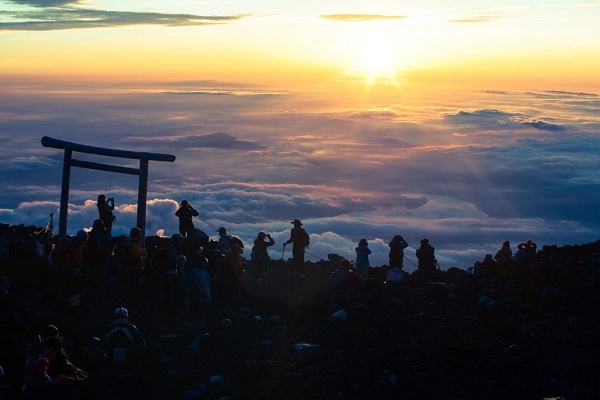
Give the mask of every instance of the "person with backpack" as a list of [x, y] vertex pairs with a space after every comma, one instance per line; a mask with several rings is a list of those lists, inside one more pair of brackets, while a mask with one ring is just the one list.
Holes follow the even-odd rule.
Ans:
[[199, 316], [200, 320], [203, 320], [212, 302], [210, 278], [207, 268], [208, 260], [203, 254], [197, 254], [185, 264], [184, 271], [181, 282], [181, 289], [183, 297], [185, 310], [188, 316]]
[[294, 219], [291, 223], [295, 226], [290, 231], [290, 238], [283, 244], [286, 245], [292, 243], [292, 254], [296, 273], [297, 273], [299, 277], [304, 278], [305, 274], [304, 258], [306, 249], [310, 243], [310, 239], [308, 234], [302, 226], [302, 222], [298, 219]]
[[100, 194], [97, 199], [97, 206], [99, 213], [99, 219], [103, 221], [106, 233], [110, 237], [112, 237], [112, 225], [116, 218], [113, 212], [115, 208], [114, 202], [114, 198], [106, 198], [105, 194]]
[[230, 235], [225, 227], [220, 227], [217, 231], [219, 235], [218, 243], [217, 244], [215, 250], [221, 251], [223, 253], [227, 252], [233, 244], [237, 244], [242, 252], [243, 252], [244, 245], [242, 241], [238, 236]]
[[177, 291], [177, 287], [175, 280], [178, 274], [178, 265], [179, 257], [183, 255], [183, 246], [184, 238], [179, 234], [174, 234], [170, 239], [169, 245], [162, 247], [154, 252], [151, 260], [151, 264], [153, 272], [158, 272], [164, 280], [164, 294], [165, 306], [168, 308], [174, 308], [176, 300], [178, 296]]
[[258, 233], [258, 235], [254, 241], [254, 245], [251, 254], [251, 258], [254, 263], [256, 270], [259, 280], [265, 277], [267, 273], [267, 266], [270, 260], [268, 253], [268, 247], [273, 246], [275, 242], [271, 235], [262, 231]]
[[103, 340], [106, 350], [106, 356], [109, 361], [119, 363], [124, 363], [132, 360], [138, 357], [146, 346], [146, 341], [140, 330], [133, 324], [129, 322], [129, 314], [127, 309], [123, 307], [117, 307], [114, 312], [114, 319], [109, 324], [105, 330], [103, 336]]
[[199, 216], [199, 212], [191, 206], [187, 200], [182, 200], [181, 207], [174, 213], [179, 219], [179, 230], [182, 237], [187, 238], [191, 238], [194, 233], [194, 226], [192, 218]]
[[80, 387], [88, 380], [88, 373], [84, 370], [76, 366], [69, 358], [63, 347], [62, 341], [59, 337], [51, 336], [44, 340], [41, 344], [42, 356], [48, 360], [47, 373], [51, 379], [50, 387], [45, 398], [49, 399], [74, 398], [81, 398]]
[[81, 271], [83, 264], [84, 247], [88, 239], [88, 233], [83, 230], [79, 230], [76, 235], [67, 238], [60, 241], [51, 252], [50, 256], [53, 262], [58, 267], [63, 289], [67, 297], [69, 307], [72, 312], [76, 314], [80, 312], [80, 300], [83, 282], [82, 281]]
[[418, 259], [418, 266], [419, 276], [423, 282], [427, 282], [435, 277], [435, 271], [437, 262], [435, 258], [434, 249], [429, 243], [429, 241], [426, 237], [420, 240], [420, 247], [416, 251], [416, 256]]

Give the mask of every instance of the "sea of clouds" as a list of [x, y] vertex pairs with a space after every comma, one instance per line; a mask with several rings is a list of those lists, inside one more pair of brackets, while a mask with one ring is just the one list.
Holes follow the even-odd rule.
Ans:
[[[289, 249], [282, 251], [294, 218], [300, 218], [312, 238], [306, 259], [316, 261], [333, 252], [353, 260], [357, 243], [362, 237], [369, 241], [372, 265], [387, 264], [388, 243], [395, 234], [402, 234], [408, 242], [406, 270], [413, 271], [419, 239], [429, 237], [441, 267], [468, 267], [488, 253], [495, 254], [505, 239], [514, 245], [532, 238], [540, 246], [578, 244], [597, 241], [600, 224], [600, 174], [597, 167], [600, 160], [600, 98], [599, 94], [550, 90], [510, 91], [489, 88], [473, 91], [444, 91], [400, 86], [391, 91], [374, 91], [355, 96], [327, 90], [298, 90], [208, 81], [139, 86], [30, 85], [1, 82], [0, 113], [1, 166], [0, 221], [4, 223], [46, 226], [51, 215], [58, 226], [63, 150], [41, 146], [42, 136], [93, 146], [176, 155], [176, 162], [150, 162], [146, 224], [146, 234], [172, 235], [177, 232], [178, 221], [174, 214], [180, 201], [186, 198], [200, 213], [194, 224], [214, 238], [222, 225], [250, 246], [259, 231], [271, 232], [276, 242], [270, 253], [272, 258], [291, 257]], [[69, 201], [68, 233], [89, 227], [97, 216], [96, 199], [100, 192], [115, 198], [118, 224], [113, 227], [113, 235], [125, 234], [136, 224], [138, 177], [72, 167]], [[137, 161], [73, 153], [76, 159], [137, 168]]]

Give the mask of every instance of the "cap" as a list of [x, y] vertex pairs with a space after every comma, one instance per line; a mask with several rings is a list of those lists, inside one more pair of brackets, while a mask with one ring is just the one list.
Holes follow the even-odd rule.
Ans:
[[59, 337], [55, 336], [49, 336], [41, 342], [41, 348], [62, 349], [63, 347], [62, 341]]
[[40, 337], [43, 339], [53, 336], [59, 337], [59, 329], [54, 325], [46, 325], [40, 329]]
[[114, 316], [117, 318], [123, 318], [127, 319], [128, 317], [128, 311], [126, 308], [122, 307], [117, 307], [114, 312]]
[[295, 225], [302, 225], [301, 221], [298, 219], [294, 219], [291, 223]]

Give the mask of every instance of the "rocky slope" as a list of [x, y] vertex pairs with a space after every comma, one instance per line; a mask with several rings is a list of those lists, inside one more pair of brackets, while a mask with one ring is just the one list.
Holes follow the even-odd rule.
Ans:
[[161, 276], [149, 276], [143, 281], [138, 305], [129, 305], [131, 320], [142, 330], [150, 345], [144, 357], [127, 365], [109, 365], [94, 353], [94, 336], [100, 336], [115, 307], [124, 305], [125, 283], [120, 275], [110, 282], [104, 296], [94, 296], [89, 286], [84, 294], [84, 314], [67, 315], [59, 286], [48, 279], [43, 261], [15, 259], [16, 253], [2, 259], [0, 280], [2, 288], [2, 320], [0, 358], [9, 382], [16, 388], [20, 387], [26, 347], [44, 324], [52, 323], [60, 327], [74, 361], [89, 372], [88, 383], [73, 396], [88, 399], [399, 399], [542, 399], [546, 398], [595, 399], [599, 394], [600, 319], [598, 286], [600, 282], [600, 241], [589, 244], [559, 247], [560, 259], [550, 259], [541, 254], [534, 260], [497, 265], [473, 275], [457, 269], [439, 271], [436, 281], [420, 282], [416, 274], [400, 285], [383, 284], [386, 267], [372, 268], [370, 282], [346, 295], [336, 295], [329, 292], [327, 278], [335, 266], [333, 262], [308, 263], [304, 279], [292, 273], [290, 263], [274, 260], [267, 280], [246, 282], [242, 308], [220, 307], [217, 301], [205, 318], [186, 313], [183, 307], [172, 309], [164, 306]]

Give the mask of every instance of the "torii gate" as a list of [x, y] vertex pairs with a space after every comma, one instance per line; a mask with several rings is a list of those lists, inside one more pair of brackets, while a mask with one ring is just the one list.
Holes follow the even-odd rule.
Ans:
[[[138, 202], [137, 217], [137, 225], [141, 230], [144, 235], [145, 231], [146, 209], [147, 194], [148, 164], [149, 160], [156, 161], [175, 162], [175, 155], [131, 151], [103, 148], [78, 144], [51, 138], [44, 136], [41, 140], [42, 145], [45, 147], [64, 149], [64, 154], [59, 225], [59, 237], [65, 237], [67, 232], [67, 224], [68, 204], [70, 181], [70, 168], [73, 166], [104, 171], [128, 174], [139, 176]], [[84, 153], [120, 158], [137, 159], [141, 160], [139, 169], [131, 168], [78, 160], [72, 158], [72, 151]]]

